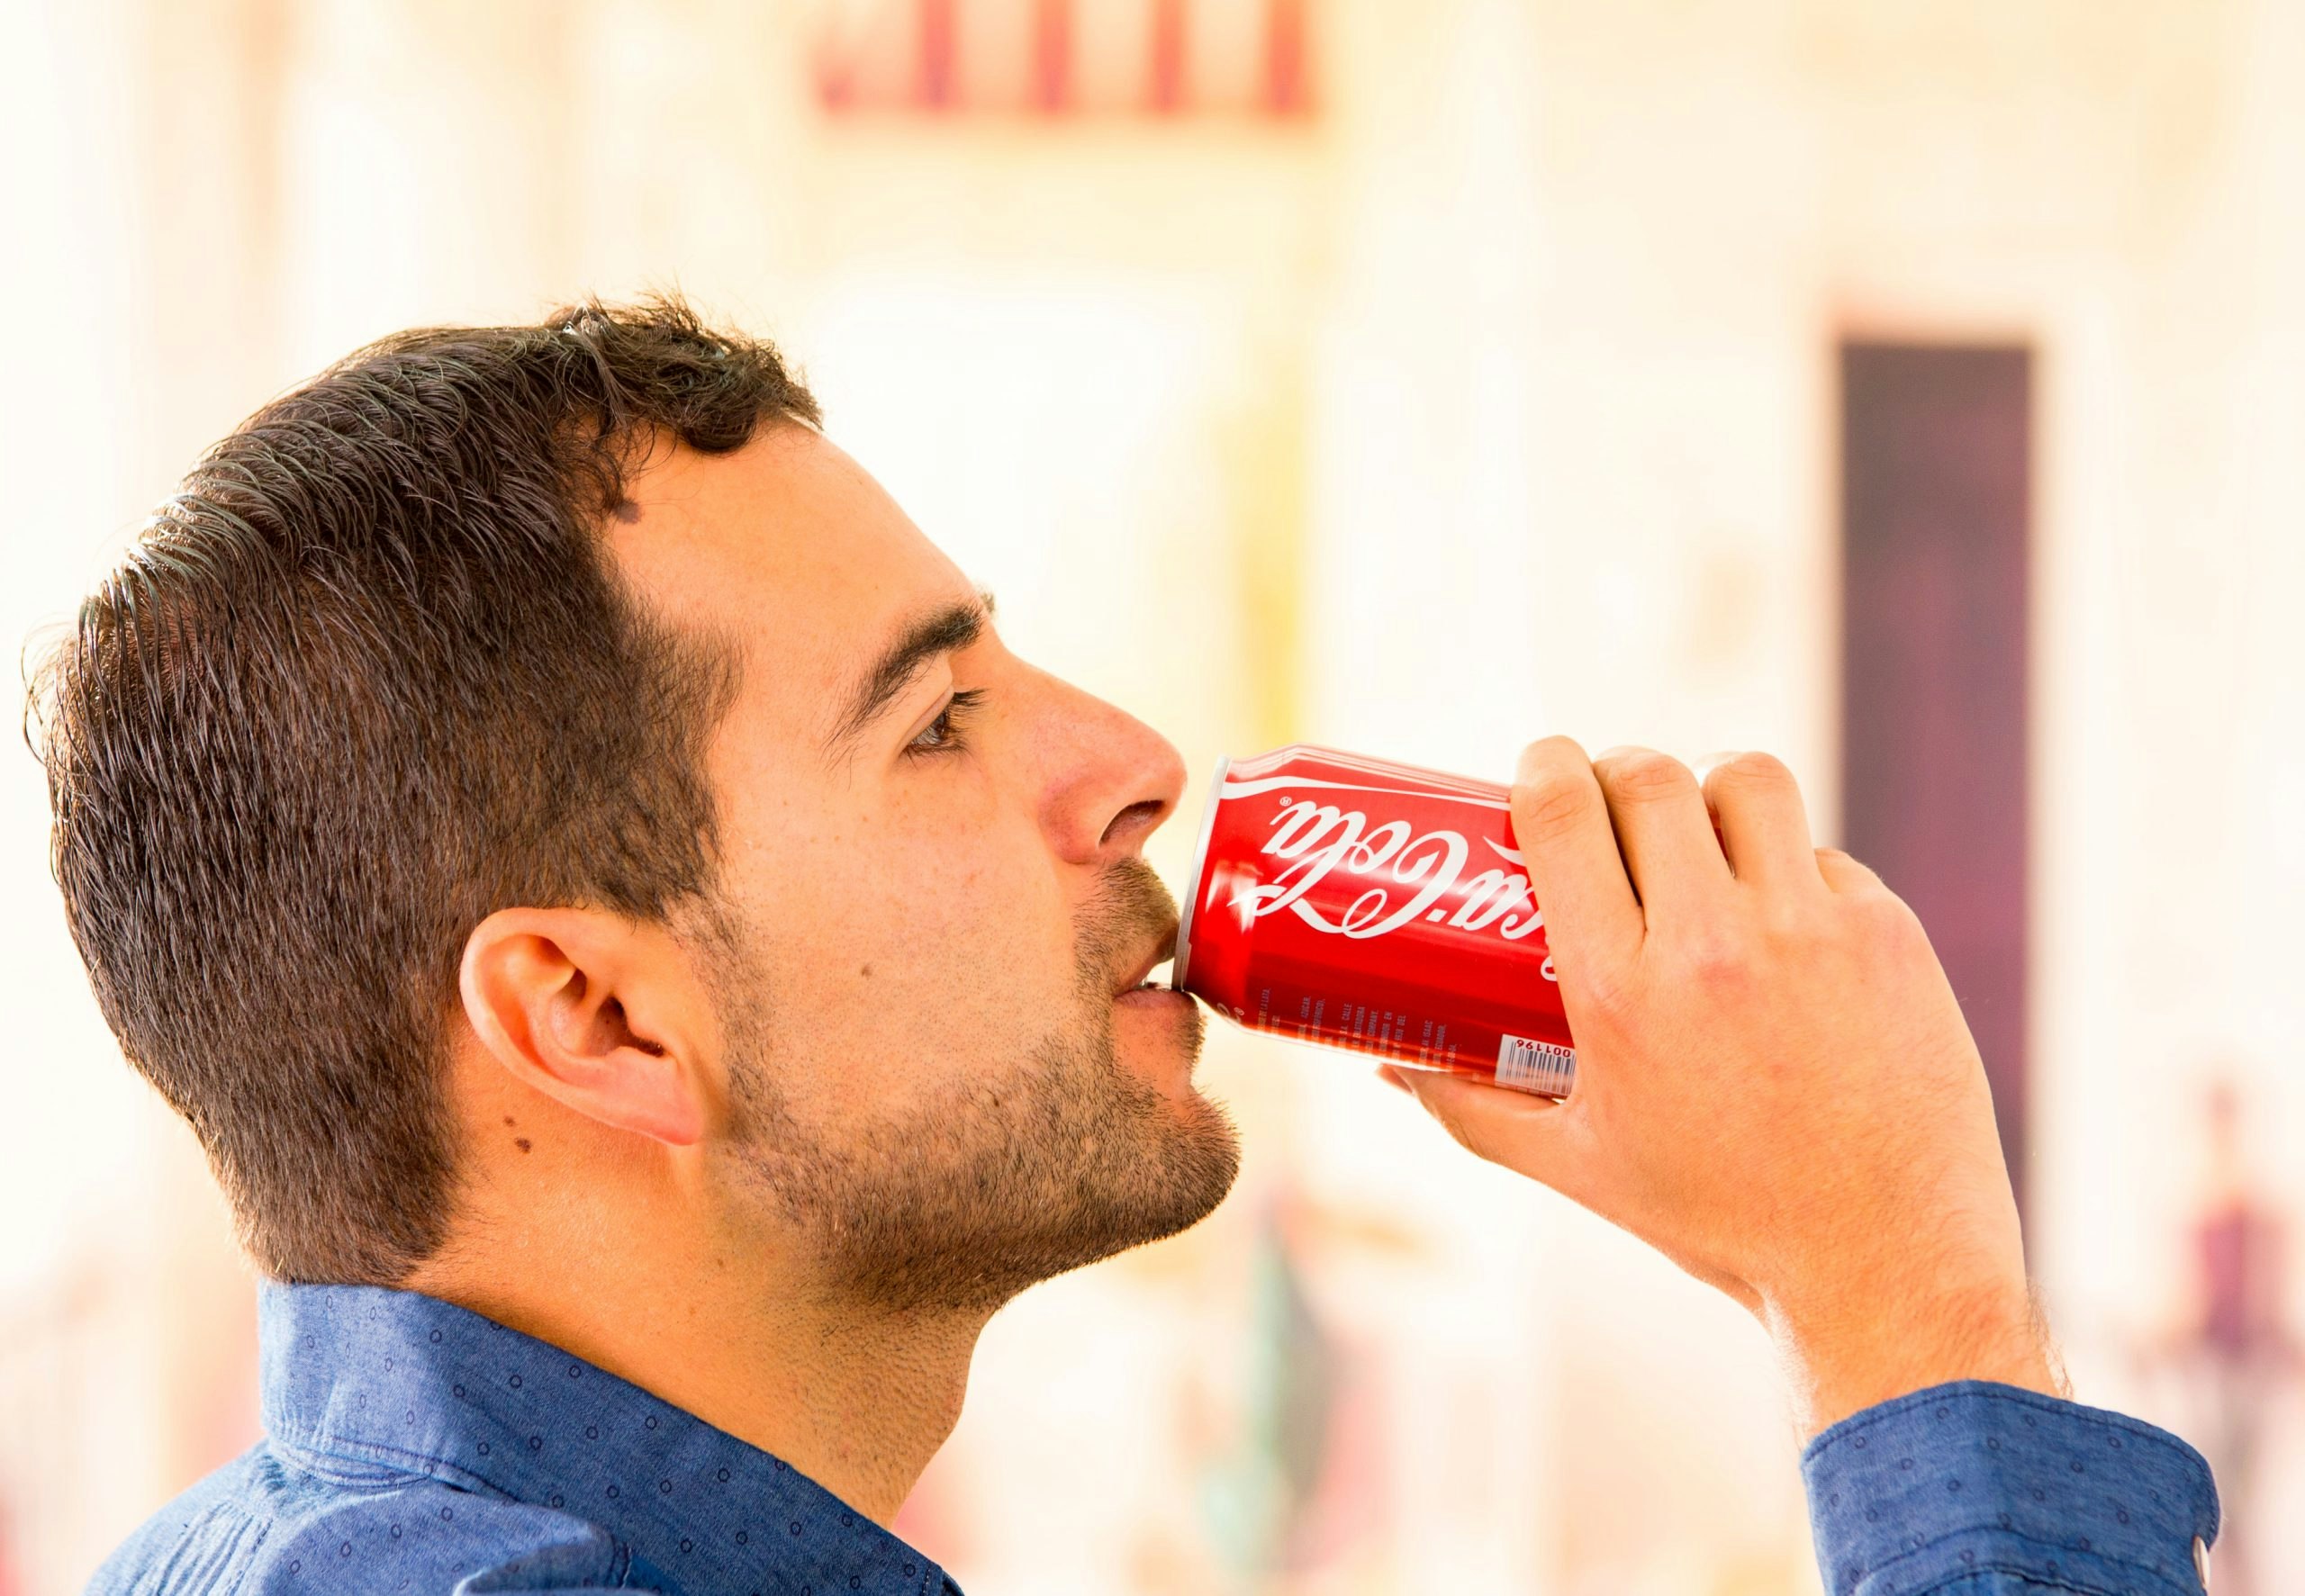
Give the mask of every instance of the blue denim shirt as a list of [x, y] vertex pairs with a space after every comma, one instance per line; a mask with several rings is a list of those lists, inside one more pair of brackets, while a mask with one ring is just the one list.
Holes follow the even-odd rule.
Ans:
[[[664, 1595], [937, 1596], [958, 1590], [938, 1566], [781, 1461], [577, 1358], [464, 1310], [414, 1294], [357, 1287], [267, 1287], [261, 1303], [264, 1441], [154, 1516], [108, 1560], [89, 1588], [98, 1593], [402, 1592], [654, 1591]], [[1910, 1596], [1921, 1592], [2196, 1592], [2192, 1537], [2214, 1538], [2218, 1506], [2206, 1465], [2183, 1442], [2137, 1421], [2005, 1387], [1970, 1383], [1920, 1393], [1861, 1412], [1818, 1436], [1803, 1457], [1826, 1585], [1834, 1596]]]
[[1816, 1436], [1802, 1457], [1820, 1564], [1830, 1596], [1910, 1596], [1917, 1591], [1994, 1596], [2038, 1591], [2195, 1596], [2204, 1589], [2208, 1549], [2219, 1531], [2219, 1504], [2210, 1469], [2196, 1450], [2169, 1433], [2124, 1416], [1992, 1382], [1962, 1382], [1918, 1392], [1860, 1411]]
[[256, 1592], [447, 1596], [448, 1592], [646, 1591], [669, 1595], [933, 1596], [956, 1589], [936, 1564], [789, 1465], [584, 1361], [471, 1312], [417, 1294], [363, 1287], [266, 1285], [260, 1305], [262, 1411], [267, 1438], [150, 1519], [96, 1573], [92, 1592], [218, 1596]]

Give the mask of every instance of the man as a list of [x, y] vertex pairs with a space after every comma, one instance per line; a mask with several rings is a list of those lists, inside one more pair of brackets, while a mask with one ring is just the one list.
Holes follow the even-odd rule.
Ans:
[[[1176, 915], [1140, 847], [1177, 807], [1183, 771], [1158, 735], [1008, 654], [990, 604], [817, 426], [817, 407], [772, 350], [662, 304], [576, 309], [534, 327], [412, 332], [357, 354], [218, 444], [95, 596], [36, 686], [68, 919], [122, 1049], [197, 1131], [263, 1275], [264, 1442], [149, 1521], [96, 1575], [96, 1591], [939, 1591], [945, 1576], [884, 1528], [960, 1412], [973, 1343], [992, 1312], [1028, 1285], [1196, 1223], [1235, 1178], [1234, 1129], [1191, 1080], [1202, 1025], [1190, 999], [1143, 984], [1171, 947]], [[2217, 1512], [2207, 1472], [2174, 1437], [2063, 1401], [2034, 1314], [1980, 1061], [1920, 927], [1862, 866], [1812, 848], [1792, 780], [1767, 758], [1729, 760], [1706, 782], [1658, 755], [1549, 741], [1523, 757], [1513, 804], [1584, 1059], [1566, 1105], [1394, 1071], [1460, 1141], [1624, 1224], [1761, 1316], [1791, 1374], [1823, 1565], [1834, 1591], [2188, 1590]]]

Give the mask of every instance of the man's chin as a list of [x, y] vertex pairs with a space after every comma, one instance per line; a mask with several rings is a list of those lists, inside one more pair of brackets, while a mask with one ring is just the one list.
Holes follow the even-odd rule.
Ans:
[[1242, 1163], [1238, 1133], [1225, 1108], [1193, 1089], [1190, 1074], [1204, 1037], [1198, 1005], [1183, 996], [1149, 993], [1084, 1004], [1072, 1030], [1051, 1032], [1032, 1050], [1030, 1065], [997, 1081], [961, 1076], [881, 1136], [765, 1136], [761, 1158], [769, 1184], [824, 1226], [827, 1271], [846, 1298], [894, 1311], [936, 1308], [989, 1312], [1031, 1285], [1185, 1231], [1215, 1211], [1236, 1181]]
[[1158, 1147], [1145, 1149], [1144, 1168], [1151, 1177], [1125, 1204], [1107, 1208], [1080, 1226], [1073, 1235], [1083, 1245], [1076, 1266], [1095, 1263], [1141, 1246], [1167, 1240], [1201, 1222], [1216, 1210], [1236, 1184], [1242, 1165], [1238, 1132], [1225, 1108], [1188, 1087], [1174, 1105], [1175, 1116], [1160, 1137]]

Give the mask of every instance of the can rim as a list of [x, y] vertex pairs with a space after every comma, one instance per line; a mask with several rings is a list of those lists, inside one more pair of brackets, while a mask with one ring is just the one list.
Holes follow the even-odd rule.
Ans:
[[1233, 760], [1230, 755], [1220, 757], [1210, 784], [1184, 897], [1170, 985], [1173, 990], [1183, 991], [1189, 966], [1190, 935], [1207, 861], [1207, 852], [1219, 802], [1219, 795]]

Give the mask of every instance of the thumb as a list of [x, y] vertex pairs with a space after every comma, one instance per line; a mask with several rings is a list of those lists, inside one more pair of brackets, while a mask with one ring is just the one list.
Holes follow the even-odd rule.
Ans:
[[1385, 1066], [1378, 1074], [1409, 1095], [1459, 1143], [1478, 1157], [1525, 1176], [1577, 1202], [1586, 1185], [1580, 1123], [1571, 1117], [1565, 1103], [1439, 1071]]

